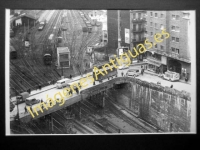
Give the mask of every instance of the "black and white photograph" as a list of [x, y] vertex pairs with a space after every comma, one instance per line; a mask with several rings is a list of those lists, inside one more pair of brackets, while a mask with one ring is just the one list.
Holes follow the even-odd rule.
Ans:
[[87, 9], [19, 9], [6, 9], [5, 45], [6, 99], [6, 136], [37, 135], [110, 135], [155, 134], [196, 134], [196, 34], [196, 10], [169, 10], [101, 9], [97, 10]]

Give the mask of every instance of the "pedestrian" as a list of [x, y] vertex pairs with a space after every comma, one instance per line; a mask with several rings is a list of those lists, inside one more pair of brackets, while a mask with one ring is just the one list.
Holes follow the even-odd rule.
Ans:
[[81, 85], [79, 81], [78, 85], [81, 89]]
[[25, 113], [27, 113], [27, 109], [25, 105], [24, 110], [25, 108]]
[[79, 94], [79, 89], [77, 87], [76, 90], [77, 94]]
[[172, 88], [173, 88], [173, 84], [169, 87]]
[[70, 73], [70, 78], [71, 80], [72, 76]]
[[123, 78], [124, 73], [122, 72], [121, 74]]

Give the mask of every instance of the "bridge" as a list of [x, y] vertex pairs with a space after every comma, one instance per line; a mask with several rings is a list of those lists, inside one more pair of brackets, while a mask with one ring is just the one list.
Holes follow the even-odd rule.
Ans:
[[[65, 98], [65, 103], [60, 106], [60, 103], [56, 103], [52, 108], [48, 108], [48, 111], [44, 108], [42, 113], [39, 109], [37, 111], [38, 115], [34, 111], [34, 118], [28, 113], [23, 116], [20, 116], [20, 121], [24, 122], [28, 122], [50, 114], [71, 105], [77, 103], [78, 105], [80, 101], [90, 97], [99, 93], [105, 96], [106, 91], [114, 87], [116, 88], [122, 84], [126, 84], [130, 86], [131, 96], [129, 103], [129, 109], [132, 109], [132, 112], [136, 114], [140, 118], [144, 120], [165, 131], [168, 131], [167, 127], [170, 123], [175, 124], [180, 126], [180, 131], [184, 131], [186, 132], [190, 131], [190, 122], [191, 118], [189, 108], [191, 101], [190, 95], [185, 92], [181, 92], [177, 90], [166, 87], [162, 87], [161, 85], [157, 85], [153, 83], [149, 83], [145, 81], [140, 80], [136, 78], [128, 77], [115, 77], [109, 80], [105, 78], [102, 83], [97, 83], [96, 85], [90, 84], [86, 89], [81, 89], [80, 94], [74, 94], [69, 98]], [[103, 107], [105, 98], [101, 97], [101, 103]], [[54, 89], [54, 92], [59, 92], [63, 89]], [[175, 117], [180, 119], [171, 119]], [[14, 120], [10, 121], [14, 123]], [[81, 108], [80, 110], [81, 114]], [[179, 111], [179, 113], [176, 112]]]

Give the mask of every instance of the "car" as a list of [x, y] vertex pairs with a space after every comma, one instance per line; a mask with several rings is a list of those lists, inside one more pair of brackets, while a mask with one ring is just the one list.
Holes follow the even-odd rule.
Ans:
[[29, 106], [40, 103], [40, 100], [37, 100], [34, 98], [30, 99], [26, 99], [25, 103], [27, 103], [25, 104]]
[[140, 70], [138, 69], [129, 69], [127, 72], [127, 76], [132, 76], [136, 77], [140, 75]]
[[120, 66], [118, 66], [119, 71], [120, 70], [127, 69], [130, 67], [128, 65], [124, 64]]

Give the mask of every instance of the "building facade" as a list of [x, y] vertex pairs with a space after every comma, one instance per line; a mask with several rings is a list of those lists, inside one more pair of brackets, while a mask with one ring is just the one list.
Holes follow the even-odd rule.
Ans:
[[[181, 78], [185, 78], [186, 75], [190, 75], [191, 73], [190, 54], [189, 37], [188, 39], [189, 34], [189, 30], [190, 26], [189, 21], [190, 20], [189, 16], [189, 12], [179, 11], [147, 11], [146, 20], [146, 28], [145, 37], [152, 43], [153, 47], [146, 52], [147, 59], [148, 63], [148, 69], [157, 73], [163, 73], [168, 70], [171, 71], [176, 72], [181, 74]], [[157, 43], [154, 38], [156, 33], [162, 33], [163, 28], [168, 34], [169, 32], [169, 38], [165, 39], [165, 37], [163, 34], [161, 37], [162, 42]]]
[[[134, 47], [137, 49], [137, 45], [140, 44], [144, 43], [145, 39], [145, 34], [146, 28], [145, 24], [146, 20], [146, 11], [142, 10], [130, 10], [130, 38], [131, 36], [130, 41], [130, 48], [132, 52], [134, 51], [132, 51]], [[140, 54], [137, 58], [134, 59], [138, 61], [143, 61], [143, 57], [144, 58], [146, 57], [146, 53], [144, 53]]]
[[107, 13], [107, 25], [108, 39], [108, 43], [107, 47], [108, 53], [115, 54], [116, 54], [116, 52], [117, 48], [122, 47], [126, 47], [130, 48], [130, 11], [128, 10], [108, 10]]

